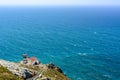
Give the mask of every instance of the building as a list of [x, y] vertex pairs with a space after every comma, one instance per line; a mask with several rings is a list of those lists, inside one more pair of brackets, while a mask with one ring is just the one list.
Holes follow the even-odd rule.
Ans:
[[29, 56], [28, 58], [26, 53], [24, 53], [23, 56], [23, 61], [21, 61], [21, 64], [30, 65], [36, 65], [40, 64], [39, 60], [35, 57], [34, 56], [29, 58]]
[[23, 63], [26, 64], [27, 64], [27, 54], [25, 52], [23, 55]]
[[27, 58], [27, 60], [28, 64], [33, 65], [38, 65], [40, 63], [38, 59], [37, 58], [33, 56], [34, 57]]

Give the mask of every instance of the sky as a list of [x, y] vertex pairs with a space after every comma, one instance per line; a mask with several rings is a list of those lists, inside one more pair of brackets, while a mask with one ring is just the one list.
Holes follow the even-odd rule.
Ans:
[[53, 5], [58, 6], [85, 6], [83, 5], [88, 6], [90, 5], [95, 6], [93, 5], [98, 6], [100, 6], [98, 5], [103, 6], [120, 6], [120, 0], [0, 0], [0, 6], [49, 6], [50, 5], [55, 6]]

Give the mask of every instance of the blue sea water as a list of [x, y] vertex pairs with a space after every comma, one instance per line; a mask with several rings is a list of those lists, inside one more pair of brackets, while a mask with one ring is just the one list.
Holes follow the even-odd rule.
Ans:
[[35, 8], [29, 7], [9, 7], [11, 8], [5, 7], [1, 7], [0, 10], [0, 58], [3, 59], [17, 62], [21, 60], [22, 60], [22, 55], [25, 51], [29, 56], [36, 56], [40, 61], [44, 63], [48, 63], [52, 62], [56, 64], [57, 66], [61, 67], [65, 74], [71, 78], [73, 80], [120, 80], [120, 8], [118, 7], [55, 7], [38, 7], [40, 8], [33, 7]]

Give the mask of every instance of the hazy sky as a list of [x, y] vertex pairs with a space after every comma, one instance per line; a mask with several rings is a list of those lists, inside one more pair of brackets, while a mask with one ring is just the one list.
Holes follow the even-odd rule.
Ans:
[[34, 6], [49, 5], [59, 5], [57, 6], [61, 5], [65, 5], [63, 6], [68, 5], [78, 5], [76, 6], [85, 5], [98, 5], [111, 6], [111, 5], [115, 6], [119, 6], [120, 4], [120, 0], [0, 0], [0, 6], [9, 5], [16, 5], [20, 6], [18, 5], [30, 6]]

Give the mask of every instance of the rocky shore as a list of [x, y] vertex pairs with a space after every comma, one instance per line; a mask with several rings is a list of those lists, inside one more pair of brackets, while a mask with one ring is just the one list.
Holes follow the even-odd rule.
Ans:
[[[19, 77], [20, 79], [21, 80], [71, 80], [66, 76], [65, 76], [63, 72], [60, 68], [56, 66], [52, 63], [48, 64], [43, 64], [39, 62], [40, 63], [36, 63], [35, 60], [38, 60], [34, 57], [35, 58], [31, 57], [33, 58], [27, 58], [28, 59], [27, 63], [24, 63], [24, 60], [20, 61], [22, 62], [17, 63], [4, 60], [0, 59], [0, 65], [7, 69], [8, 70], [14, 75]], [[34, 61], [35, 65], [31, 60], [32, 63], [30, 63], [29, 62], [29, 60], [30, 59]], [[2, 80], [16, 80], [14, 79], [3, 79]], [[0, 79], [1, 80], [1, 79], [1, 76]]]

